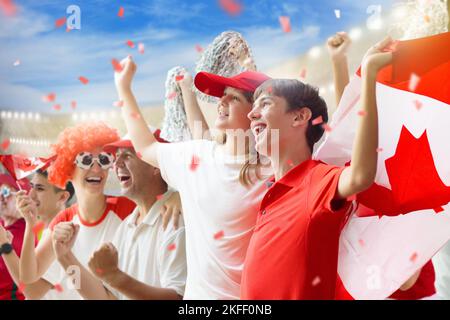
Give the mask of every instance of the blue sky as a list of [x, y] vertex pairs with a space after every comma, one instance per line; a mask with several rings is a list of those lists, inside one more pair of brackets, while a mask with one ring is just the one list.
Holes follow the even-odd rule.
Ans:
[[[162, 103], [164, 96], [164, 83], [167, 70], [176, 65], [184, 66], [192, 71], [198, 56], [195, 48], [196, 44], [206, 47], [217, 35], [226, 30], [235, 30], [242, 33], [252, 48], [258, 68], [263, 70], [291, 57], [299, 55], [314, 45], [322, 44], [329, 35], [341, 30], [347, 30], [364, 22], [368, 16], [366, 9], [373, 1], [338, 0], [292, 1], [273, 0], [239, 1], [243, 6], [243, 12], [237, 17], [231, 17], [220, 8], [217, 0], [203, 1], [188, 1], [166, 0], [140, 1], [102, 0], [78, 1], [28, 0], [24, 1], [15, 0], [20, 10], [15, 17], [0, 16], [0, 109], [7, 110], [53, 112], [51, 105], [41, 102], [42, 95], [52, 92], [57, 93], [57, 102], [62, 104], [62, 112], [70, 112], [70, 101], [77, 100], [79, 111], [111, 108], [112, 102], [117, 99], [114, 88], [112, 68], [110, 62], [113, 57], [119, 59], [132, 53], [139, 66], [134, 87], [138, 99], [142, 104]], [[65, 31], [65, 27], [55, 29], [55, 19], [66, 16], [66, 8], [73, 3], [81, 8], [81, 30]], [[282, 32], [278, 18], [282, 14], [291, 18], [292, 31], [288, 34]], [[146, 51], [143, 55], [125, 45], [126, 40], [145, 43]], [[393, 0], [378, 0], [375, 4], [381, 4], [386, 11], [392, 7]], [[77, 80], [80, 75], [90, 79], [90, 83], [85, 87]], [[116, 17], [120, 6], [124, 6], [125, 12], [123, 19]], [[334, 9], [341, 10], [341, 19], [335, 18]], [[12, 64], [18, 59], [22, 62], [18, 67]]]

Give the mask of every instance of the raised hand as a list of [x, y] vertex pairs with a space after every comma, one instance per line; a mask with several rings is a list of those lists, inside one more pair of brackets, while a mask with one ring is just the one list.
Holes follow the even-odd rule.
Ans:
[[160, 213], [163, 218], [163, 229], [165, 230], [171, 219], [173, 221], [174, 229], [177, 229], [179, 225], [179, 221], [182, 211], [181, 199], [178, 192], [173, 192], [170, 196], [165, 202], [161, 208]]
[[120, 62], [120, 67], [121, 65], [122, 69], [120, 72], [116, 71], [114, 75], [116, 88], [118, 90], [119, 94], [127, 90], [131, 90], [131, 84], [135, 73], [137, 69], [137, 67], [133, 60], [131, 56], [129, 56], [125, 58]]
[[36, 204], [26, 192], [27, 191], [21, 191], [17, 192], [16, 197], [16, 206], [21, 215], [29, 226], [33, 227], [36, 225], [37, 221], [37, 211]]
[[52, 241], [55, 254], [58, 259], [62, 258], [68, 254], [72, 250], [75, 240], [76, 242], [77, 235], [79, 231], [79, 225], [74, 224], [71, 222], [61, 222], [55, 226], [52, 235]]
[[342, 58], [346, 58], [348, 51], [349, 48], [351, 44], [351, 40], [347, 34], [346, 32], [338, 32], [333, 36], [327, 39], [327, 47], [330, 55], [333, 60], [342, 59]]
[[111, 282], [113, 276], [119, 272], [118, 263], [118, 254], [117, 250], [112, 243], [105, 243], [96, 251], [92, 255], [88, 263], [91, 272], [99, 278], [107, 282]]
[[368, 50], [363, 58], [361, 66], [362, 66], [362, 73], [364, 74], [368, 72], [372, 74], [376, 74], [380, 69], [392, 62], [392, 51], [389, 50], [389, 47], [392, 45], [393, 41], [391, 37], [387, 37], [381, 41], [377, 43]]
[[182, 74], [183, 78], [177, 81], [178, 84], [181, 90], [192, 89], [193, 79], [191, 75], [188, 71], [186, 71], [181, 74], [180, 73], [180, 77]]

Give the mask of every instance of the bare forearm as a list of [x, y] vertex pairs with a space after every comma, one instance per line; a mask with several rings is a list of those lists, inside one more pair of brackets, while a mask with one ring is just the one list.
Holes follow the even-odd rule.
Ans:
[[104, 287], [102, 281], [97, 278], [88, 270], [82, 265], [74, 255], [70, 251], [70, 253], [63, 257], [58, 259], [59, 262], [64, 269], [65, 270], [72, 266], [77, 266], [81, 272], [79, 272], [80, 278], [80, 286], [76, 289], [82, 297], [87, 300], [107, 300], [114, 299], [112, 294]]
[[40, 279], [41, 274], [39, 274], [37, 258], [35, 252], [34, 234], [32, 228], [27, 223], [24, 236], [19, 267], [19, 275], [20, 281], [26, 284], [30, 284]]
[[120, 98], [123, 102], [122, 115], [135, 150], [143, 155], [145, 161], [148, 161], [151, 165], [159, 167], [153, 157], [146, 157], [146, 152], [148, 148], [157, 142], [147, 125], [139, 108], [131, 89], [124, 89], [119, 91]]
[[[189, 88], [182, 88], [182, 94], [186, 112], [188, 124], [193, 137], [193, 139], [202, 139], [205, 135], [209, 128], [197, 100], [195, 93]], [[196, 130], [196, 123], [201, 125], [201, 130]]]
[[360, 115], [357, 127], [351, 161], [351, 168], [352, 180], [366, 188], [372, 183], [375, 177], [377, 166], [378, 129], [378, 116], [376, 100], [376, 72], [367, 71], [363, 76], [361, 100], [361, 106]]
[[107, 282], [110, 286], [119, 291], [130, 299], [137, 300], [179, 300], [183, 298], [173, 290], [169, 289], [153, 287], [145, 284], [137, 280], [125, 273], [120, 270], [107, 280]]
[[335, 92], [336, 103], [337, 107], [339, 104], [345, 88], [349, 82], [349, 75], [347, 58], [345, 57], [338, 58], [332, 59], [333, 72]]

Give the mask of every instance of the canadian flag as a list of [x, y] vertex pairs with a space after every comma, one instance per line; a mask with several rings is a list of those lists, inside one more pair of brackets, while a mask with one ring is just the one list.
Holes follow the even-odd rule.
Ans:
[[[385, 299], [393, 293], [434, 255], [450, 238], [450, 139], [450, 32], [430, 37], [399, 42], [393, 54], [393, 64], [381, 70], [377, 79], [377, 100], [379, 120], [379, 146], [377, 175], [372, 187], [357, 196], [358, 207], [349, 219], [341, 234], [339, 252], [338, 273], [346, 290], [356, 299]], [[328, 133], [323, 144], [315, 152], [314, 157], [330, 164], [344, 165], [350, 161], [358, 114], [358, 107], [361, 88], [361, 79], [358, 72], [345, 89], [339, 106], [330, 123], [332, 131]]]
[[51, 163], [56, 157], [56, 155], [49, 158], [35, 157], [27, 157], [19, 155], [0, 155], [0, 161], [12, 177], [17, 181], [18, 181], [30, 175], [40, 169], [45, 170]]

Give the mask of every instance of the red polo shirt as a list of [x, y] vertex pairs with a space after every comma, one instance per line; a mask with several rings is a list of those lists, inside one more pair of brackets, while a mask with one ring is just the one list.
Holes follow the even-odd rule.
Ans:
[[345, 223], [351, 202], [344, 200], [334, 200], [340, 175], [345, 168], [328, 165], [316, 160], [308, 160], [290, 170], [285, 176], [270, 187], [261, 204], [255, 228], [247, 252], [241, 284], [241, 299], [334, 299], [336, 283], [340, 228]]

